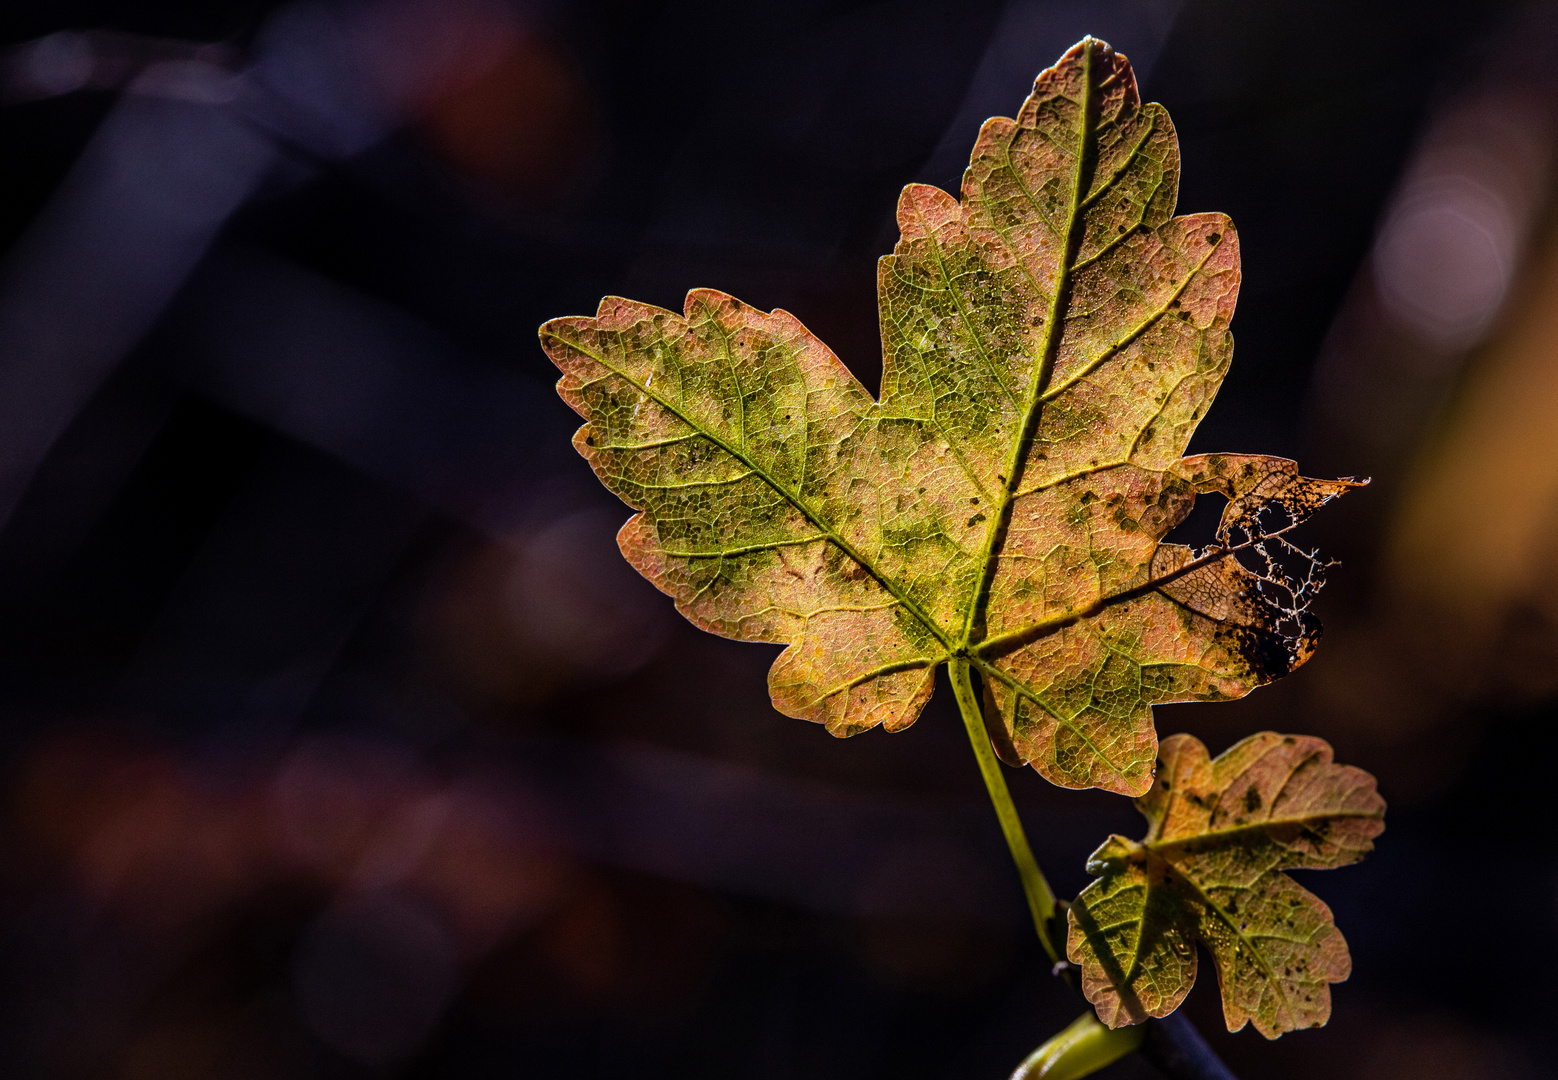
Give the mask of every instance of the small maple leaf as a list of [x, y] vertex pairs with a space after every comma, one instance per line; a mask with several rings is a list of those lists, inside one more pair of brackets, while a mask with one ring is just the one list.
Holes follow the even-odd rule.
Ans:
[[1202, 742], [1184, 733], [1164, 739], [1156, 782], [1136, 803], [1150, 824], [1142, 842], [1113, 835], [1089, 859], [1088, 870], [1099, 877], [1071, 903], [1067, 956], [1081, 966], [1083, 990], [1104, 1023], [1115, 1028], [1172, 1013], [1191, 988], [1197, 970], [1197, 939], [1208, 947], [1217, 968], [1228, 1029], [1235, 1032], [1251, 1020], [1268, 1039], [1294, 1029], [1325, 1025], [1330, 1013], [1329, 983], [1347, 979], [1351, 967], [1347, 946], [1326, 905], [1281, 870], [1336, 868], [1362, 859], [1384, 827], [1385, 804], [1368, 772], [1333, 763], [1331, 746], [1319, 739], [1263, 732], [1246, 738], [1211, 761]]
[[[557, 318], [541, 327], [541, 343], [562, 372], [559, 392], [587, 421], [574, 443], [610, 489], [639, 511], [618, 536], [624, 555], [699, 627], [736, 639], [787, 643], [769, 678], [775, 707], [841, 734], [910, 726], [930, 697], [937, 667], [952, 659], [981, 673], [1000, 753], [1067, 787], [1098, 786], [1136, 796], [1149, 788], [1156, 749], [1152, 703], [1236, 698], [1306, 660], [1318, 628], [1307, 609], [1325, 565], [1288, 544], [1284, 533], [1354, 481], [1310, 481], [1287, 460], [1238, 454], [1180, 457], [1227, 371], [1239, 267], [1236, 232], [1219, 213], [1175, 217], [1178, 145], [1164, 109], [1140, 103], [1129, 63], [1106, 44], [1087, 38], [1041, 75], [1015, 119], [995, 118], [983, 125], [958, 199], [925, 184], [905, 187], [897, 210], [902, 239], [878, 267], [883, 374], [879, 401], [789, 312], [762, 312], [711, 289], [689, 292], [683, 314], [609, 296], [594, 317]], [[1203, 492], [1230, 498], [1215, 544], [1199, 552], [1161, 541]]]

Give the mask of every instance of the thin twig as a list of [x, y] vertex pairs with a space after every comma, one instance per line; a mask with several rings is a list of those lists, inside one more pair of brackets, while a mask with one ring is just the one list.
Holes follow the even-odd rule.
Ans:
[[1234, 1075], [1181, 1010], [1166, 1017], [1147, 1021], [1144, 1041], [1138, 1052], [1170, 1080], [1237, 1080]]

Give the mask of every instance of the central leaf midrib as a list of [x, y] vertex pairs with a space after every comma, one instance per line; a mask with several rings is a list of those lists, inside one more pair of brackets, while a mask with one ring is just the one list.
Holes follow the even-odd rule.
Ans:
[[[981, 631], [1000, 554], [998, 542], [1008, 524], [1026, 453], [1037, 426], [1060, 342], [1064, 308], [1067, 302], [1078, 228], [1082, 220], [1085, 198], [1083, 187], [1089, 141], [1093, 133], [1093, 43], [1090, 38], [1084, 51], [1080, 111], [1071, 196], [1059, 267], [1051, 297], [1051, 306], [1022, 417], [1000, 479], [1002, 487], [981, 547], [979, 579], [965, 615], [956, 651], [966, 654], [975, 643], [973, 636]], [[1022, 184], [1014, 166], [1013, 175]]]
[[1314, 822], [1336, 819], [1377, 819], [1381, 815], [1375, 811], [1353, 810], [1326, 811], [1304, 818], [1276, 818], [1220, 829], [1214, 829], [1194, 835], [1144, 842], [1144, 846], [1166, 858], [1166, 852], [1185, 849], [1194, 843], [1215, 840], [1222, 841], [1277, 828], [1297, 826], [1304, 827]]

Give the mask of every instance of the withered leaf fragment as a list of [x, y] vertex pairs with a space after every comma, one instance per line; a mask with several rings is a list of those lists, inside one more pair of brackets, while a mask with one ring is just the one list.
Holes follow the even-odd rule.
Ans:
[[[993, 118], [982, 127], [958, 199], [925, 184], [905, 187], [897, 207], [901, 238], [878, 272], [884, 368], [879, 401], [789, 312], [761, 312], [715, 290], [691, 291], [682, 314], [610, 296], [593, 316], [556, 319], [540, 328], [543, 346], [562, 372], [560, 393], [587, 421], [574, 442], [610, 490], [639, 510], [618, 536], [624, 555], [698, 626], [736, 639], [787, 643], [769, 678], [775, 707], [841, 734], [911, 725], [930, 696], [939, 664], [964, 658], [983, 679], [1001, 753], [1064, 786], [1146, 792], [1156, 751], [1152, 703], [1235, 698], [1304, 662], [1317, 629], [1307, 609], [1324, 565], [1287, 544], [1283, 532], [1352, 482], [1307, 480], [1282, 458], [1182, 454], [1228, 369], [1240, 261], [1233, 225], [1220, 213], [1173, 217], [1179, 166], [1176, 136], [1162, 107], [1140, 104], [1129, 62], [1104, 43], [1087, 38], [1041, 75], [1015, 119]], [[1160, 541], [1205, 491], [1232, 499], [1215, 544], [1199, 553]], [[1299, 579], [1283, 570], [1283, 551], [1308, 567]]]
[[1236, 1032], [1250, 1020], [1265, 1037], [1326, 1023], [1330, 1012], [1329, 983], [1345, 980], [1350, 972], [1350, 955], [1328, 907], [1281, 870], [1338, 868], [1361, 859], [1384, 828], [1385, 804], [1368, 772], [1333, 763], [1331, 747], [1320, 739], [1264, 732], [1248, 737], [1211, 761], [1202, 742], [1184, 733], [1163, 740], [1156, 783], [1136, 804], [1148, 820], [1147, 835], [1139, 842], [1113, 835], [1089, 858], [1088, 871], [1099, 876], [1071, 904], [1068, 958], [1081, 967], [1084, 992], [1106, 1025], [1118, 1027], [1169, 1014], [1181, 1003], [1196, 978], [1198, 940], [1206, 945], [1217, 968], [1228, 1029]]

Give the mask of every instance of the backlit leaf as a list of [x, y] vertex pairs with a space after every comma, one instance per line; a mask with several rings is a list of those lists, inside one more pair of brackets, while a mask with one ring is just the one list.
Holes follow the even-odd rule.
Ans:
[[1166, 1015], [1178, 1007], [1196, 979], [1198, 941], [1205, 945], [1216, 964], [1228, 1028], [1237, 1031], [1250, 1021], [1269, 1039], [1293, 1029], [1324, 1025], [1330, 1014], [1329, 983], [1344, 980], [1351, 971], [1347, 946], [1326, 905], [1281, 870], [1336, 868], [1362, 859], [1383, 827], [1384, 805], [1368, 772], [1333, 763], [1331, 747], [1320, 739], [1265, 733], [1248, 737], [1211, 761], [1202, 742], [1182, 733], [1163, 740], [1155, 785], [1136, 803], [1148, 821], [1147, 835], [1139, 842], [1114, 835], [1091, 856], [1087, 869], [1099, 877], [1071, 904], [1067, 956], [1082, 969], [1083, 990], [1105, 1024], [1116, 1027]]
[[[1009, 762], [1031, 762], [1053, 783], [1139, 794], [1148, 789], [1156, 750], [1152, 703], [1235, 698], [1305, 661], [1318, 628], [1307, 608], [1324, 568], [1280, 535], [1353, 482], [1307, 480], [1286, 460], [1246, 455], [1181, 456], [1228, 369], [1240, 261], [1234, 227], [1219, 213], [1172, 217], [1179, 167], [1175, 132], [1161, 106], [1140, 104], [1128, 61], [1090, 38], [1041, 75], [1015, 119], [995, 118], [983, 125], [958, 199], [925, 184], [906, 187], [897, 206], [901, 238], [878, 273], [884, 368], [879, 401], [789, 312], [762, 312], [714, 290], [690, 292], [683, 314], [608, 296], [594, 317], [557, 318], [541, 328], [542, 345], [563, 373], [559, 392], [587, 421], [574, 443], [609, 488], [638, 510], [618, 537], [624, 555], [698, 626], [736, 639], [787, 643], [769, 678], [775, 707], [841, 734], [911, 725], [931, 694], [938, 665], [965, 656], [983, 678], [999, 750]], [[1215, 544], [1200, 552], [1160, 542], [1203, 492], [1230, 498]]]

